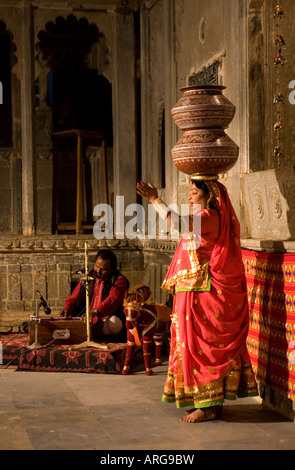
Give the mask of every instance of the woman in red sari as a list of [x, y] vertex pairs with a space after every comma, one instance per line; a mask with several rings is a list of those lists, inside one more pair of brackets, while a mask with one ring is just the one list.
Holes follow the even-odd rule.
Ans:
[[[218, 182], [193, 181], [189, 196], [190, 206], [198, 205], [202, 209], [190, 216], [190, 225], [182, 236], [162, 286], [163, 289], [174, 295], [174, 300], [171, 327], [171, 343], [168, 372], [162, 400], [166, 402], [175, 402], [177, 407], [193, 406], [181, 420], [185, 422], [200, 422], [219, 418], [223, 400], [246, 396], [257, 396], [257, 389], [246, 345], [249, 321], [246, 281], [240, 243], [240, 226], [225, 187]], [[141, 182], [137, 186], [138, 193], [153, 203], [157, 212], [171, 224], [172, 218], [171, 213], [164, 202], [159, 198], [157, 190], [153, 185]], [[201, 234], [190, 232], [194, 216], [201, 219]]]

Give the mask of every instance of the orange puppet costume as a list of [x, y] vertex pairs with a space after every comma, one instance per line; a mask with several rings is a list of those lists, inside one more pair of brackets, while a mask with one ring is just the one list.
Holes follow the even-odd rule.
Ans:
[[168, 402], [176, 402], [176, 407], [191, 406], [198, 408], [220, 405], [226, 399], [234, 399], [238, 396], [257, 396], [257, 389], [246, 345], [249, 321], [246, 281], [240, 243], [240, 226], [225, 187], [218, 182], [206, 182], [210, 193], [211, 204], [214, 203], [214, 209], [203, 209], [197, 214], [201, 219], [201, 234], [184, 234], [178, 246], [162, 286], [163, 289], [174, 295], [174, 301], [171, 328], [171, 339], [168, 372], [162, 400]]

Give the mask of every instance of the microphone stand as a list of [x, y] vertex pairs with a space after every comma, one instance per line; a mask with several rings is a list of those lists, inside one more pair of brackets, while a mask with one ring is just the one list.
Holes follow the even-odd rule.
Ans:
[[89, 282], [94, 279], [89, 275], [88, 268], [88, 244], [89, 243], [85, 242], [85, 275], [81, 279], [81, 283], [85, 284], [86, 294], [86, 322], [87, 340], [79, 344], [73, 346], [68, 349], [75, 350], [83, 348], [91, 347], [99, 349], [103, 349], [105, 350], [110, 348], [107, 344], [100, 344], [92, 341], [91, 329], [91, 322], [89, 308], [90, 304], [89, 295]]
[[39, 349], [43, 347], [38, 341], [38, 325], [40, 322], [39, 311], [40, 303], [36, 301], [35, 304], [35, 314], [31, 315], [30, 316], [30, 322], [34, 321], [35, 323], [35, 342], [30, 345], [26, 347], [29, 349]]

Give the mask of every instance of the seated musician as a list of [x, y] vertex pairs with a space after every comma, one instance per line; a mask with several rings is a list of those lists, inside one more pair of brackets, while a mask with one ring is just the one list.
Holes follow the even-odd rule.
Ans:
[[[126, 318], [123, 309], [123, 302], [125, 294], [129, 287], [129, 283], [126, 277], [121, 274], [117, 267], [117, 258], [111, 250], [103, 249], [97, 253], [95, 260], [94, 267], [88, 274], [95, 279], [89, 281], [89, 310], [92, 317], [92, 333], [93, 337], [106, 338], [116, 337], [122, 341], [126, 341]], [[60, 315], [69, 318], [85, 315], [86, 307], [86, 288], [80, 281], [73, 292], [66, 300]]]

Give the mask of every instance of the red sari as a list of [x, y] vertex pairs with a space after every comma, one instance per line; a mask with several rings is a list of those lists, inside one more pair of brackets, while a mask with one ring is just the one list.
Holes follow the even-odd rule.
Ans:
[[175, 295], [171, 328], [171, 343], [168, 374], [164, 389], [163, 401], [175, 401], [178, 407], [194, 405], [196, 407], [212, 406], [223, 402], [224, 398], [236, 398], [236, 396], [253, 396], [258, 394], [250, 361], [246, 347], [249, 319], [245, 274], [240, 245], [240, 226], [226, 190], [222, 184], [217, 182], [209, 184], [215, 195], [216, 209], [203, 210], [198, 214], [201, 218], [201, 233], [198, 241], [197, 234], [183, 236], [176, 251], [162, 286], [166, 290]]

